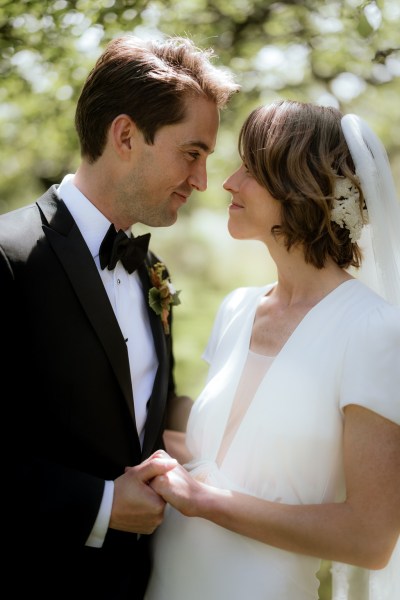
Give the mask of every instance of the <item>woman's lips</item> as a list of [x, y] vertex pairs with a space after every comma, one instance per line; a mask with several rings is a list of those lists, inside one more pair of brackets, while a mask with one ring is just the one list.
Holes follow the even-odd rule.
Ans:
[[236, 210], [241, 209], [244, 207], [241, 205], [237, 204], [237, 203], [232, 201], [230, 205], [229, 206], [229, 210]]

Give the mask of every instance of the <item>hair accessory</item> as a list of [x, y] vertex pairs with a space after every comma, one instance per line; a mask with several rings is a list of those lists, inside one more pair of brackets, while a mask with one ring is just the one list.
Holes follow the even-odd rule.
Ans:
[[331, 221], [336, 222], [341, 228], [345, 227], [349, 232], [349, 237], [353, 243], [357, 242], [361, 236], [361, 231], [364, 224], [368, 223], [368, 214], [366, 209], [360, 210], [359, 197], [359, 193], [357, 189], [353, 184], [349, 178], [337, 176], [334, 192], [334, 201], [331, 213]]

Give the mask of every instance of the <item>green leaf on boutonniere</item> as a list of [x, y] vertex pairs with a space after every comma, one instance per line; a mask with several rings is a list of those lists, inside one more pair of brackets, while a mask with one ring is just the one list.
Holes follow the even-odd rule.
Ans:
[[168, 321], [171, 305], [179, 305], [181, 302], [179, 298], [180, 290], [176, 291], [168, 276], [164, 277], [164, 275], [167, 271], [165, 266], [162, 262], [158, 262], [148, 269], [151, 282], [153, 286], [149, 291], [149, 305], [156, 314], [160, 316], [166, 334], [170, 334], [170, 330]]

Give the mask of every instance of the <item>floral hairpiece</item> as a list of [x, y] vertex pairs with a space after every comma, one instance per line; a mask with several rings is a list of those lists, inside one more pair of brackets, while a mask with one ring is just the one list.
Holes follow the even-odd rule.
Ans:
[[331, 221], [336, 222], [341, 228], [345, 227], [349, 232], [350, 239], [354, 244], [361, 238], [361, 231], [364, 224], [368, 223], [368, 214], [365, 208], [360, 211], [359, 197], [359, 193], [357, 189], [348, 177], [343, 177], [337, 176], [334, 191], [334, 198], [333, 207], [331, 213]]
[[156, 314], [160, 315], [165, 334], [170, 334], [170, 329], [168, 319], [170, 311], [172, 305], [179, 305], [181, 302], [179, 298], [180, 290], [176, 291], [169, 278], [170, 277], [162, 277], [167, 270], [164, 264], [160, 262], [156, 262], [153, 266], [148, 268], [150, 279], [153, 286], [149, 291], [149, 304]]

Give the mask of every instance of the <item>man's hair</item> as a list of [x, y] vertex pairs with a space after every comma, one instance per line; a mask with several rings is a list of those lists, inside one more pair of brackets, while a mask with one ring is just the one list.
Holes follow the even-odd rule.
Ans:
[[75, 124], [81, 147], [81, 155], [91, 162], [96, 161], [101, 155], [105, 147], [108, 130], [114, 118], [121, 114], [126, 114], [132, 119], [143, 134], [147, 144], [153, 144], [156, 132], [161, 127], [181, 122], [185, 117], [188, 97], [204, 97], [214, 102], [219, 109], [224, 108], [233, 94], [239, 90], [239, 86], [228, 71], [214, 66], [210, 60], [216, 56], [212, 49], [202, 50], [196, 47], [191, 40], [181, 37], [172, 37], [162, 41], [143, 40], [133, 36], [122, 36], [111, 41], [107, 46], [86, 79], [77, 104], [75, 119]]
[[364, 201], [362, 191], [354, 174], [355, 168], [341, 128], [342, 113], [334, 108], [293, 101], [280, 101], [254, 109], [243, 124], [239, 137], [239, 152], [250, 173], [281, 205], [281, 223], [271, 228], [274, 234], [282, 236], [287, 249], [297, 245], [303, 247], [305, 260], [318, 268], [323, 268], [329, 255], [342, 268], [350, 266], [359, 267], [361, 263], [361, 252], [359, 246], [351, 241], [348, 230], [331, 221], [335, 184], [338, 175], [347, 176], [359, 192], [361, 208]]

